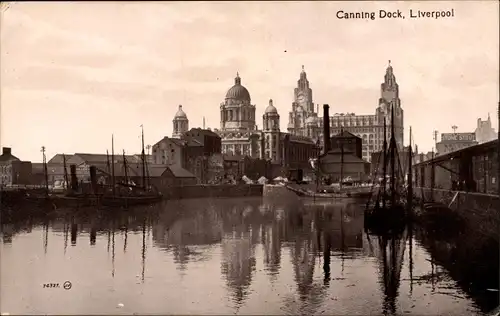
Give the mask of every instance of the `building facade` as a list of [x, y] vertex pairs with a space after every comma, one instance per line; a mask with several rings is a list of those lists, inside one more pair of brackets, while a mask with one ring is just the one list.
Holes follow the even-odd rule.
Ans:
[[12, 154], [11, 148], [7, 147], [2, 147], [2, 155], [0, 155], [0, 187], [5, 186], [16, 185], [20, 184], [24, 185], [27, 184], [31, 184], [32, 166], [31, 162], [27, 161], [22, 161], [18, 158]]
[[[403, 147], [404, 129], [404, 115], [399, 94], [399, 86], [396, 80], [393, 69], [389, 62], [381, 87], [379, 102], [374, 114], [370, 115], [357, 115], [354, 113], [336, 113], [329, 118], [331, 135], [337, 134], [344, 130], [352, 133], [362, 139], [362, 158], [367, 161], [370, 161], [372, 153], [382, 150], [383, 146], [384, 132], [383, 128], [385, 119], [387, 125], [386, 134], [388, 140], [391, 135], [391, 109], [394, 109], [394, 126], [396, 142], [400, 151]], [[315, 141], [319, 141], [323, 147], [323, 118], [319, 117], [318, 110], [314, 111], [314, 104], [312, 98], [312, 89], [310, 88], [306, 73], [303, 68], [297, 87], [294, 92], [295, 101], [292, 104], [292, 110], [289, 114], [288, 132], [293, 135], [299, 135], [309, 137]]]
[[442, 133], [440, 142], [436, 142], [436, 151], [437, 151], [436, 155], [442, 155], [478, 144], [476, 140], [476, 133]]
[[256, 124], [256, 106], [252, 104], [250, 94], [246, 88], [242, 85], [240, 77], [237, 73], [234, 84], [227, 92], [224, 102], [220, 104], [220, 129], [213, 131], [220, 136], [222, 153], [227, 154], [247, 156], [254, 159], [263, 159], [268, 160], [275, 164], [289, 167], [303, 165], [307, 168], [309, 159], [317, 155], [317, 145], [310, 137], [299, 135], [291, 135], [280, 130], [280, 116], [271, 99], [262, 117], [263, 128], [259, 130]]
[[479, 118], [477, 120], [477, 127], [475, 131], [476, 140], [479, 144], [487, 142], [492, 140], [497, 139], [498, 136], [496, 131], [492, 128], [492, 125], [489, 113], [487, 119], [487, 120], [484, 121]]
[[175, 115], [173, 121], [173, 129], [172, 138], [181, 138], [183, 134], [189, 130], [189, 121], [186, 114], [183, 110], [181, 105], [179, 105], [178, 110]]
[[208, 129], [193, 128], [186, 132], [181, 137], [189, 143], [187, 144], [195, 142], [200, 144], [203, 146], [203, 150], [202, 154], [206, 156], [210, 156], [214, 154], [221, 154], [221, 138], [215, 133]]
[[185, 145], [185, 141], [178, 138], [173, 138], [165, 137], [152, 146], [152, 155], [154, 164], [181, 166], [181, 167], [185, 165], [185, 157], [183, 151]]

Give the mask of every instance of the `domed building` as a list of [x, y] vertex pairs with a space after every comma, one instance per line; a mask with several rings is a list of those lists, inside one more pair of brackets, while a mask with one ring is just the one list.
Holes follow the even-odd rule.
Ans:
[[308, 159], [317, 155], [317, 148], [314, 142], [308, 137], [294, 136], [280, 131], [280, 116], [271, 99], [262, 117], [263, 121], [262, 123], [263, 129], [259, 130], [256, 124], [256, 106], [251, 103], [251, 97], [247, 88], [242, 85], [240, 76], [237, 74], [233, 86], [227, 91], [224, 102], [220, 103], [220, 130], [214, 130], [221, 138], [222, 148], [222, 152], [227, 154], [242, 155], [254, 158], [270, 160], [272, 163], [293, 168], [303, 167], [308, 164]]
[[186, 114], [183, 110], [181, 105], [179, 105], [178, 110], [175, 115], [173, 121], [173, 129], [172, 138], [181, 138], [183, 134], [189, 130], [189, 121]]

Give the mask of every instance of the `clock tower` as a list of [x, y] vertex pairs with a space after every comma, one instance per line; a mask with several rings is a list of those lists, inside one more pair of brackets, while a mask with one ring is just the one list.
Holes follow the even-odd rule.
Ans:
[[294, 90], [294, 100], [297, 105], [302, 107], [306, 113], [314, 113], [314, 104], [312, 98], [312, 90], [309, 86], [309, 82], [307, 78], [307, 75], [304, 69], [304, 66], [302, 66], [302, 70], [298, 81], [297, 86]]
[[[294, 100], [292, 104], [292, 110], [289, 114], [289, 121], [287, 130], [290, 134], [300, 136], [307, 136], [306, 121], [308, 118], [313, 117], [317, 118], [318, 114], [315, 112], [312, 94], [312, 89], [310, 88], [306, 73], [303, 65], [296, 88], [294, 88]], [[309, 127], [314, 129], [314, 125]]]
[[[381, 85], [381, 96], [379, 99], [379, 105], [376, 111], [376, 119], [379, 126], [383, 126], [384, 119], [386, 121], [388, 130], [387, 131], [387, 137], [390, 137], [391, 111], [392, 109], [394, 112], [394, 116], [395, 120], [394, 125], [396, 142], [400, 151], [403, 149], [404, 131], [404, 112], [401, 106], [401, 101], [399, 95], [399, 88], [390, 60], [389, 61], [384, 78], [384, 81]], [[379, 139], [383, 139], [383, 135], [381, 131], [378, 136]]]

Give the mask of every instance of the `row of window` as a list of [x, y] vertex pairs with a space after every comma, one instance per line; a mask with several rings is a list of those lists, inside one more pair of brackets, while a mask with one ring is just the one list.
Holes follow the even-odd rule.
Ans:
[[236, 120], [234, 121], [243, 120], [255, 120], [255, 113], [251, 110], [253, 109], [247, 109], [244, 108], [240, 109], [231, 109], [221, 110], [221, 120], [224, 121], [231, 121]]

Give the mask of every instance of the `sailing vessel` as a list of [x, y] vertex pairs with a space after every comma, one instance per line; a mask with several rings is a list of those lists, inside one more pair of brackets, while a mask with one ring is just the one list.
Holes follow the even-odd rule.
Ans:
[[[112, 134], [112, 143], [111, 164], [108, 159], [107, 165], [111, 172], [111, 187], [104, 185], [98, 185], [95, 176], [95, 167], [91, 166], [90, 170], [91, 186], [92, 190], [79, 190], [75, 167], [71, 165], [71, 179], [68, 180], [65, 155], [63, 155], [64, 171], [64, 175], [66, 183], [71, 182], [70, 187], [64, 192], [54, 193], [49, 191], [48, 182], [47, 168], [45, 156], [45, 147], [42, 147], [45, 178], [45, 189], [43, 194], [26, 194], [25, 198], [28, 202], [51, 207], [55, 209], [63, 207], [83, 207], [87, 206], [122, 207], [152, 204], [162, 200], [162, 194], [153, 186], [148, 184], [148, 180], [146, 174], [146, 161], [144, 147], [144, 133], [142, 129], [142, 151], [141, 155], [142, 171], [142, 186], [131, 184], [128, 180], [128, 166], [124, 155], [124, 163], [126, 183], [117, 184], [115, 180], [114, 143], [114, 137]], [[128, 188], [125, 190], [119, 190], [124, 187]]]
[[112, 190], [103, 195], [99, 200], [99, 205], [110, 207], [126, 207], [136, 205], [144, 205], [156, 203], [162, 200], [162, 194], [153, 186], [149, 184], [146, 171], [146, 162], [144, 142], [144, 134], [143, 127], [141, 124], [141, 129], [142, 149], [141, 154], [142, 176], [142, 187], [129, 182], [127, 171], [128, 167], [127, 162], [125, 157], [125, 153], [123, 153], [125, 176], [125, 183], [120, 183], [121, 187], [125, 187], [129, 190], [119, 190], [117, 195], [117, 185], [115, 180], [114, 157], [114, 141], [112, 137], [112, 157], [111, 161], [112, 181]]
[[[375, 199], [371, 196], [367, 203], [365, 214], [365, 227], [373, 232], [388, 233], [399, 233], [404, 229], [407, 218], [407, 209], [406, 209], [408, 198], [404, 185], [404, 177], [402, 175], [397, 146], [395, 138], [394, 119], [394, 108], [391, 106], [391, 135], [389, 143], [389, 147], [387, 147], [386, 124], [384, 119], [384, 138], [382, 159], [383, 173], [380, 182], [375, 191]], [[390, 163], [390, 175], [387, 174], [387, 167]], [[387, 186], [387, 178], [389, 178], [389, 189]], [[396, 161], [399, 167], [396, 170]]]

